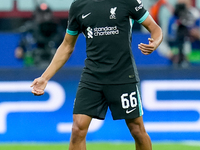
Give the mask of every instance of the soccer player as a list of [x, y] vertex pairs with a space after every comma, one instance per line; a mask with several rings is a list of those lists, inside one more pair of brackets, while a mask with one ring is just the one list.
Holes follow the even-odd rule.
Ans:
[[145, 10], [141, 1], [142, 0], [75, 0], [72, 4], [69, 13], [69, 21], [68, 23], [67, 32], [63, 41], [59, 47], [52, 61], [41, 77], [34, 80], [31, 86], [33, 94], [38, 95], [44, 94], [44, 90], [48, 82], [55, 73], [66, 63], [73, 51], [79, 33], [83, 33], [85, 35], [87, 48], [86, 49], [87, 57], [85, 61], [85, 66], [82, 73], [74, 104], [73, 117], [73, 125], [69, 148], [71, 150], [86, 150], [86, 135], [92, 118], [104, 119], [109, 106], [114, 120], [121, 119], [125, 119], [127, 125], [131, 134], [135, 140], [136, 150], [150, 150], [152, 149], [150, 137], [148, 135], [145, 130], [142, 117], [143, 113], [139, 89], [139, 79], [136, 66], [134, 60], [131, 49], [131, 36], [132, 26], [135, 20], [140, 23], [150, 32], [151, 36], [148, 40], [148, 44], [140, 43], [138, 47], [144, 55], [149, 55], [158, 47], [162, 40], [162, 33], [161, 29], [154, 21], [147, 10]]

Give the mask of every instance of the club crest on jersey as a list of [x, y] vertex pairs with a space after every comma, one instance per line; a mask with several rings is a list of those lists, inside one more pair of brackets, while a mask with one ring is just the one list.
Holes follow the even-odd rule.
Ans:
[[111, 19], [116, 19], [116, 11], [117, 7], [113, 7], [115, 8], [111, 8], [110, 13], [111, 13], [110, 18]]

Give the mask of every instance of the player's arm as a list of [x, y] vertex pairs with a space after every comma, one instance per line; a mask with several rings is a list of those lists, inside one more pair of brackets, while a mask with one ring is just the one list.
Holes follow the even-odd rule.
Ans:
[[140, 43], [138, 46], [138, 47], [141, 51], [143, 54], [148, 55], [152, 53], [153, 51], [157, 49], [157, 48], [160, 44], [162, 42], [163, 36], [161, 28], [160, 28], [150, 15], [143, 21], [145, 22], [142, 22], [142, 25], [150, 32], [151, 36], [152, 37], [147, 40], [149, 40], [149, 44]]
[[32, 92], [35, 95], [42, 95], [44, 94], [44, 90], [47, 84], [47, 83], [61, 67], [64, 65], [71, 55], [74, 49], [75, 44], [78, 36], [76, 35], [69, 35], [67, 32], [63, 41], [59, 47], [58, 48], [50, 64], [43, 74], [42, 73], [41, 77], [35, 79], [32, 84], [31, 87], [33, 87]]

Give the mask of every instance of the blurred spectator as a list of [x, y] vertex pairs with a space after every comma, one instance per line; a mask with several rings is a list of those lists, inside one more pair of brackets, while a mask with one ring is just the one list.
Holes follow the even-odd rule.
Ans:
[[54, 54], [56, 49], [60, 44], [62, 41], [64, 35], [64, 31], [62, 27], [56, 22], [53, 16], [53, 13], [47, 4], [43, 3], [36, 7], [36, 8], [33, 14], [33, 20], [29, 22], [25, 23], [25, 25], [19, 28], [20, 32], [22, 32], [21, 37], [22, 35], [21, 40], [18, 47], [16, 48], [15, 53], [16, 58], [21, 59], [23, 59], [26, 66], [30, 66], [45, 67], [48, 65], [52, 58]]
[[189, 63], [188, 58], [187, 56], [195, 49], [199, 50], [200, 52], [200, 17], [198, 9], [192, 6], [192, 0], [177, 0], [177, 2], [173, 16], [171, 17], [169, 21], [168, 36], [168, 41], [174, 55], [173, 55], [172, 59], [173, 63], [178, 65], [182, 67], [186, 67]]

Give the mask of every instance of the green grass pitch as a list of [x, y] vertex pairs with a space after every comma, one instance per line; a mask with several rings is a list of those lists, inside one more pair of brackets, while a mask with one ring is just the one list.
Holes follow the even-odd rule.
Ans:
[[[12, 143], [8, 144], [2, 144], [4, 143], [0, 144], [0, 150], [68, 150], [68, 146], [70, 146], [66, 143], [56, 144], [42, 144], [38, 143], [22, 144], [16, 144]], [[87, 146], [87, 150], [135, 150], [134, 143], [125, 143], [121, 142], [119, 143], [115, 142], [111, 143], [112, 142], [106, 143], [100, 142], [98, 143], [88, 143]], [[197, 144], [192, 143], [188, 144], [189, 143], [153, 143], [153, 150], [200, 150], [200, 144], [196, 143]]]

